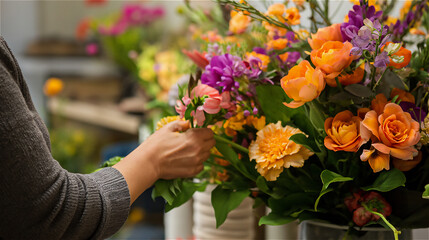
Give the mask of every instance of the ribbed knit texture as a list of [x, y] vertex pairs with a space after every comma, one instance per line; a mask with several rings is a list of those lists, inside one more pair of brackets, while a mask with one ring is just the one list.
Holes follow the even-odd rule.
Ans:
[[119, 171], [113, 168], [107, 168], [89, 175], [70, 173], [63, 169], [51, 155], [49, 136], [45, 125], [37, 113], [31, 100], [28, 88], [16, 61], [3, 39], [0, 36], [0, 239], [105, 239], [120, 229], [128, 216], [130, 199], [127, 183]]

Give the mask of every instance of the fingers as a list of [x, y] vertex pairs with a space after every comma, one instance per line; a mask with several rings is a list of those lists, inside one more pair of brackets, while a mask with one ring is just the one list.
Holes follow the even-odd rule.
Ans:
[[190, 128], [189, 123], [189, 121], [186, 121], [178, 120], [173, 122], [172, 122], [166, 125], [165, 128], [172, 132], [183, 132], [189, 129]]
[[190, 137], [200, 141], [203, 140], [208, 140], [213, 139], [214, 134], [212, 130], [208, 128], [193, 128], [186, 131], [187, 136], [188, 135], [190, 135]]

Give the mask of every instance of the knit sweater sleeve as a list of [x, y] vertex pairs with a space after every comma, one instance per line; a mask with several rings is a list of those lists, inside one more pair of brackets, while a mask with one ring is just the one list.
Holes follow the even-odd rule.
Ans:
[[52, 156], [47, 142], [40, 127], [38, 114], [29, 109], [24, 96], [16, 78], [16, 69], [5, 63], [4, 59], [0, 59], [0, 223], [0, 239], [101, 239], [109, 237], [121, 227], [127, 218], [130, 204], [130, 198], [127, 184], [120, 172], [113, 168], [107, 168], [95, 173], [86, 175], [70, 173], [62, 168]]

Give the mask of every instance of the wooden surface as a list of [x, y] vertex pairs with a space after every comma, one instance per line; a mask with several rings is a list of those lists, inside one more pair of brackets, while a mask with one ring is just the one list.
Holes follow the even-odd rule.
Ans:
[[48, 100], [48, 110], [53, 114], [60, 115], [64, 117], [83, 122], [96, 125], [123, 132], [137, 135], [141, 120], [138, 116], [131, 115], [120, 111], [114, 104], [93, 104], [88, 102], [67, 100], [56, 98], [52, 98]]

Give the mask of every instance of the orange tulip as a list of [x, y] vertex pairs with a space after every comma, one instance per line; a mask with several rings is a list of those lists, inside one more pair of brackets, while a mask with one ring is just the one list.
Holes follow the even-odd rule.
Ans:
[[405, 102], [410, 102], [414, 104], [415, 104], [415, 97], [410, 93], [401, 89], [395, 88], [393, 88], [391, 92], [390, 98], [392, 98], [392, 99], [396, 96], [398, 96], [398, 99]]
[[399, 105], [392, 103], [388, 103], [384, 108], [383, 112], [378, 116], [374, 110], [368, 112], [361, 124], [361, 136], [366, 141], [373, 137], [372, 148], [363, 152], [360, 159], [364, 161], [368, 160], [374, 172], [380, 171], [383, 169], [389, 169], [389, 161], [386, 161], [386, 154], [388, 160], [390, 155], [391, 156], [401, 160], [412, 160], [417, 151], [414, 147], [420, 140], [419, 123], [411, 118], [410, 114], [403, 111]]
[[296, 7], [292, 7], [286, 10], [286, 14], [285, 16], [287, 20], [287, 23], [291, 25], [296, 25], [300, 24], [300, 16], [299, 11]]
[[316, 50], [321, 48], [323, 44], [327, 42], [328, 41], [338, 41], [343, 42], [343, 38], [341, 34], [340, 25], [342, 24], [333, 24], [333, 25], [323, 28], [319, 28], [316, 34], [311, 34], [311, 38], [308, 39], [308, 42], [313, 50]]
[[326, 78], [330, 79], [334, 79], [336, 77], [341, 73], [344, 68], [348, 67], [355, 57], [350, 55], [350, 51], [353, 47], [351, 43], [347, 42], [343, 43], [338, 41], [329, 41], [324, 43], [320, 49], [314, 50], [311, 53], [311, 59], [314, 65], [318, 67], [326, 74]]
[[239, 12], [231, 11], [231, 18], [229, 22], [229, 31], [235, 34], [240, 34], [244, 32], [245, 32], [251, 21], [251, 19], [250, 17], [245, 15], [241, 12]]
[[371, 105], [371, 109], [374, 110], [379, 116], [383, 111], [384, 109], [386, 104], [388, 103], [387, 99], [384, 94], [380, 93], [381, 94], [376, 95], [375, 99], [372, 100]]
[[[364, 65], [363, 63], [360, 67], [356, 68], [354, 72], [352, 74], [348, 74], [344, 72], [343, 74], [339, 75], [338, 79], [341, 85], [345, 86], [358, 83], [362, 81], [363, 80], [364, 72]], [[332, 87], [337, 87], [336, 79], [328, 78], [326, 80], [328, 85]]]
[[[395, 53], [391, 55], [396, 56], [403, 56], [404, 58], [404, 60], [400, 63], [395, 63], [390, 57], [390, 62], [387, 66], [391, 66], [397, 69], [399, 69], [407, 66], [409, 63], [411, 59], [412, 54], [411, 51], [403, 47], [402, 47]], [[385, 46], [387, 46], [390, 44], [392, 44], [392, 42], [387, 42], [382, 48], [381, 50], [383, 51]]]
[[360, 135], [360, 126], [361, 118], [353, 115], [350, 111], [346, 110], [337, 114], [334, 118], [331, 117], [325, 120], [325, 131], [327, 135], [324, 140], [324, 145], [329, 149], [334, 151], [338, 151], [357, 152], [362, 145], [366, 142]]
[[311, 101], [319, 96], [325, 87], [325, 83], [322, 71], [318, 68], [314, 69], [307, 60], [303, 60], [297, 65], [290, 69], [289, 73], [281, 79], [281, 85], [283, 89], [288, 96], [294, 100], [289, 103], [283, 103], [288, 107], [292, 108], [296, 108], [301, 106], [307, 102]]

